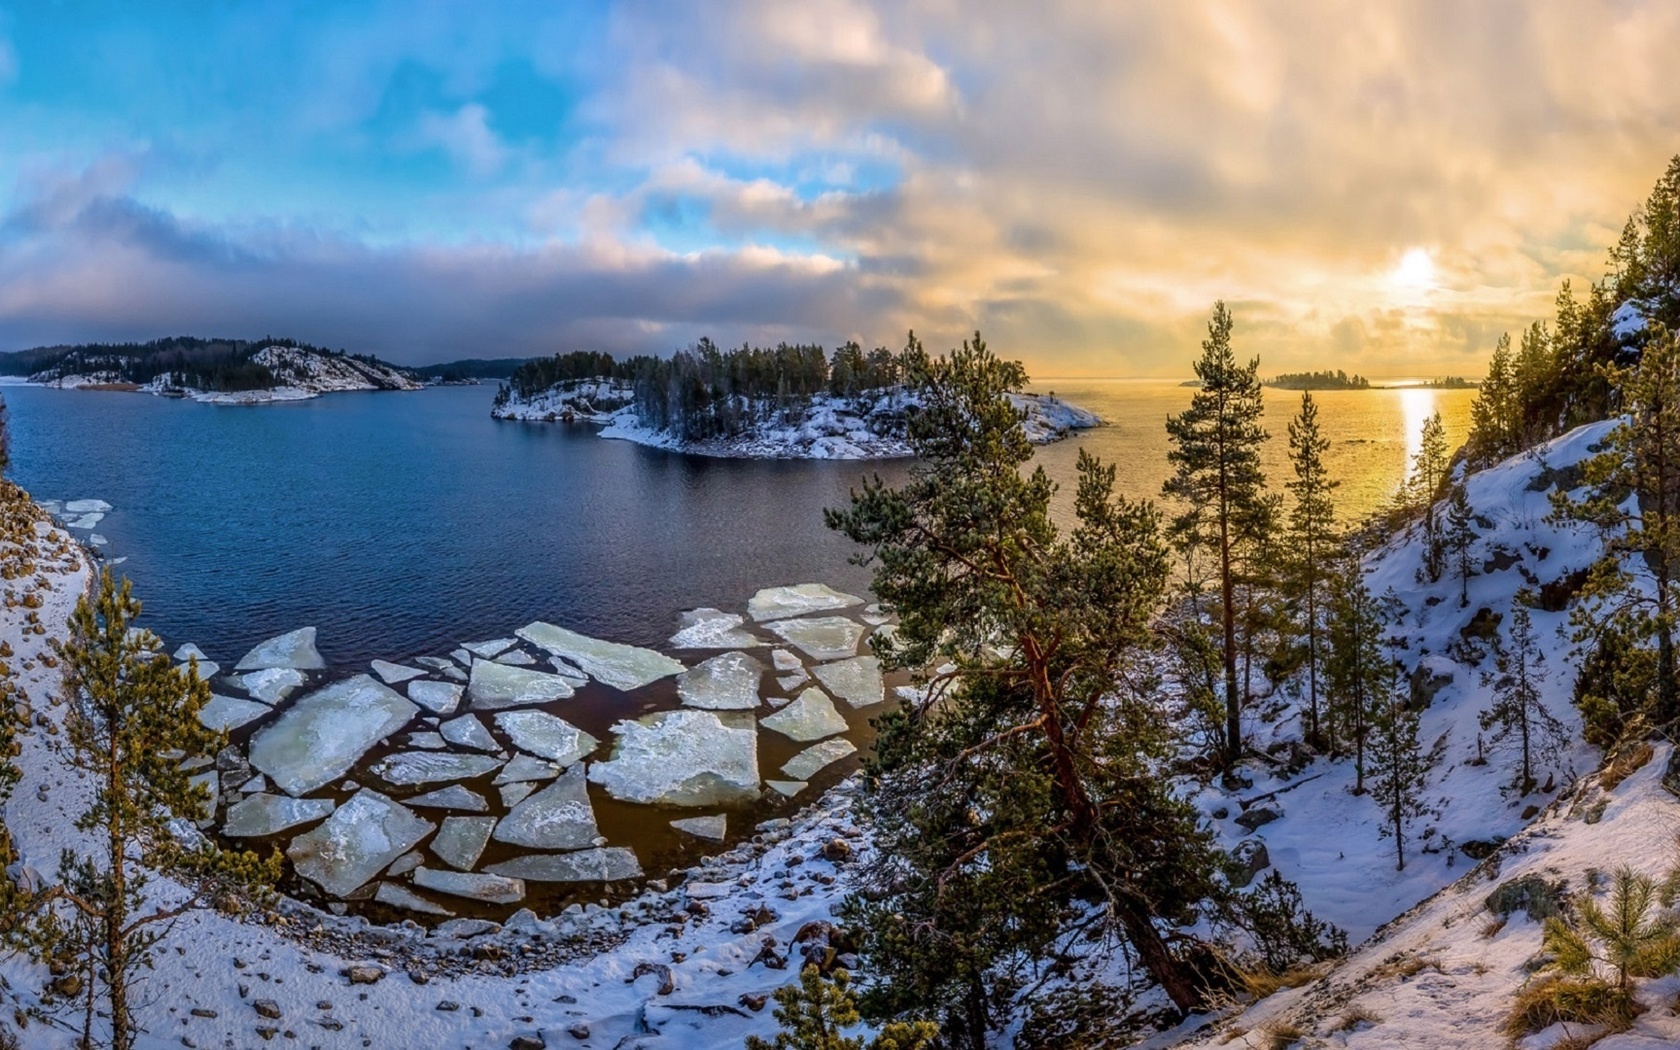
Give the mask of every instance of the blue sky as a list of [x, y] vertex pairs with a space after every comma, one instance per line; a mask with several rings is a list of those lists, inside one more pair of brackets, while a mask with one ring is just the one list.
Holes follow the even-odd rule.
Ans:
[[938, 347], [981, 327], [995, 346], [1045, 374], [1183, 374], [1213, 298], [1237, 303], [1238, 339], [1279, 367], [1327, 364], [1379, 375], [1401, 370], [1477, 371], [1498, 331], [1542, 315], [1561, 277], [1597, 278], [1606, 246], [1679, 144], [1680, 98], [1669, 86], [1667, 45], [1680, 36], [1672, 4], [1371, 4], [1329, 26], [1314, 3], [1139, 2], [1134, 4], [754, 3], [0, 3], [0, 349], [77, 340], [280, 333], [410, 362], [570, 350], [667, 351], [706, 334], [725, 344], [792, 339], [898, 345], [912, 326]]

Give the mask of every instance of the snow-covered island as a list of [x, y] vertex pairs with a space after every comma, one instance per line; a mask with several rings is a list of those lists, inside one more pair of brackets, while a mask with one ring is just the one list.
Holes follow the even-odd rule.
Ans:
[[[527, 398], [511, 391], [492, 408], [493, 418], [534, 422], [577, 422], [601, 425], [600, 437], [627, 440], [647, 446], [723, 458], [778, 458], [848, 460], [899, 458], [912, 454], [904, 430], [905, 413], [914, 406], [914, 397], [900, 389], [848, 397], [819, 392], [785, 410], [770, 410], [739, 435], [688, 441], [668, 429], [646, 424], [637, 412], [633, 387], [625, 382], [599, 378], [558, 383]], [[1030, 442], [1049, 445], [1075, 431], [1100, 426], [1103, 422], [1095, 413], [1049, 394], [1017, 393], [1008, 396], [1017, 409], [1024, 413], [1022, 425]]]

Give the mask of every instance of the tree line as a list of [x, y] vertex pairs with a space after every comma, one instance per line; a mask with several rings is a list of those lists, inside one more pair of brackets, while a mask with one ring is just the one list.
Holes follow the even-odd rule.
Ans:
[[334, 357], [343, 357], [381, 367], [389, 367], [373, 356], [328, 349], [290, 338], [266, 337], [256, 340], [175, 336], [144, 342], [95, 343], [51, 346], [0, 354], [0, 375], [32, 375], [51, 371], [61, 375], [97, 371], [113, 372], [121, 382], [145, 384], [163, 376], [167, 381], [203, 390], [232, 392], [268, 388], [278, 385], [278, 378], [266, 367], [250, 358], [258, 351], [269, 346], [279, 346]]

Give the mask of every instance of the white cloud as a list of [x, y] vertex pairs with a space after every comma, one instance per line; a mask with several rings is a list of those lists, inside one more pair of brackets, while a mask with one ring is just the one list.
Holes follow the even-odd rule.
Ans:
[[500, 171], [508, 159], [509, 151], [489, 125], [489, 112], [483, 105], [469, 102], [450, 114], [428, 113], [421, 118], [420, 137], [422, 142], [442, 149], [451, 154], [475, 176], [487, 177]]

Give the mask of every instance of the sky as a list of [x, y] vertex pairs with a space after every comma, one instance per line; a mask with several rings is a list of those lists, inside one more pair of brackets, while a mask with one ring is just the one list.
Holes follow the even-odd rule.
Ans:
[[1340, 4], [1283, 0], [984, 3], [949, 0], [656, 3], [57, 2], [0, 0], [0, 348], [174, 335], [288, 336], [408, 363], [591, 350], [667, 353], [706, 335], [722, 345], [792, 341], [900, 346], [911, 328], [936, 351], [979, 329], [993, 349], [1043, 377], [1187, 375], [1215, 299], [1233, 306], [1238, 353], [1260, 355], [1263, 372], [1329, 367], [1378, 376], [1479, 373], [1498, 333], [1548, 315], [1560, 280], [1594, 281], [1622, 225], [1680, 147], [1680, 90], [1672, 77], [1680, 4], [1623, 0], [1513, 0]]

